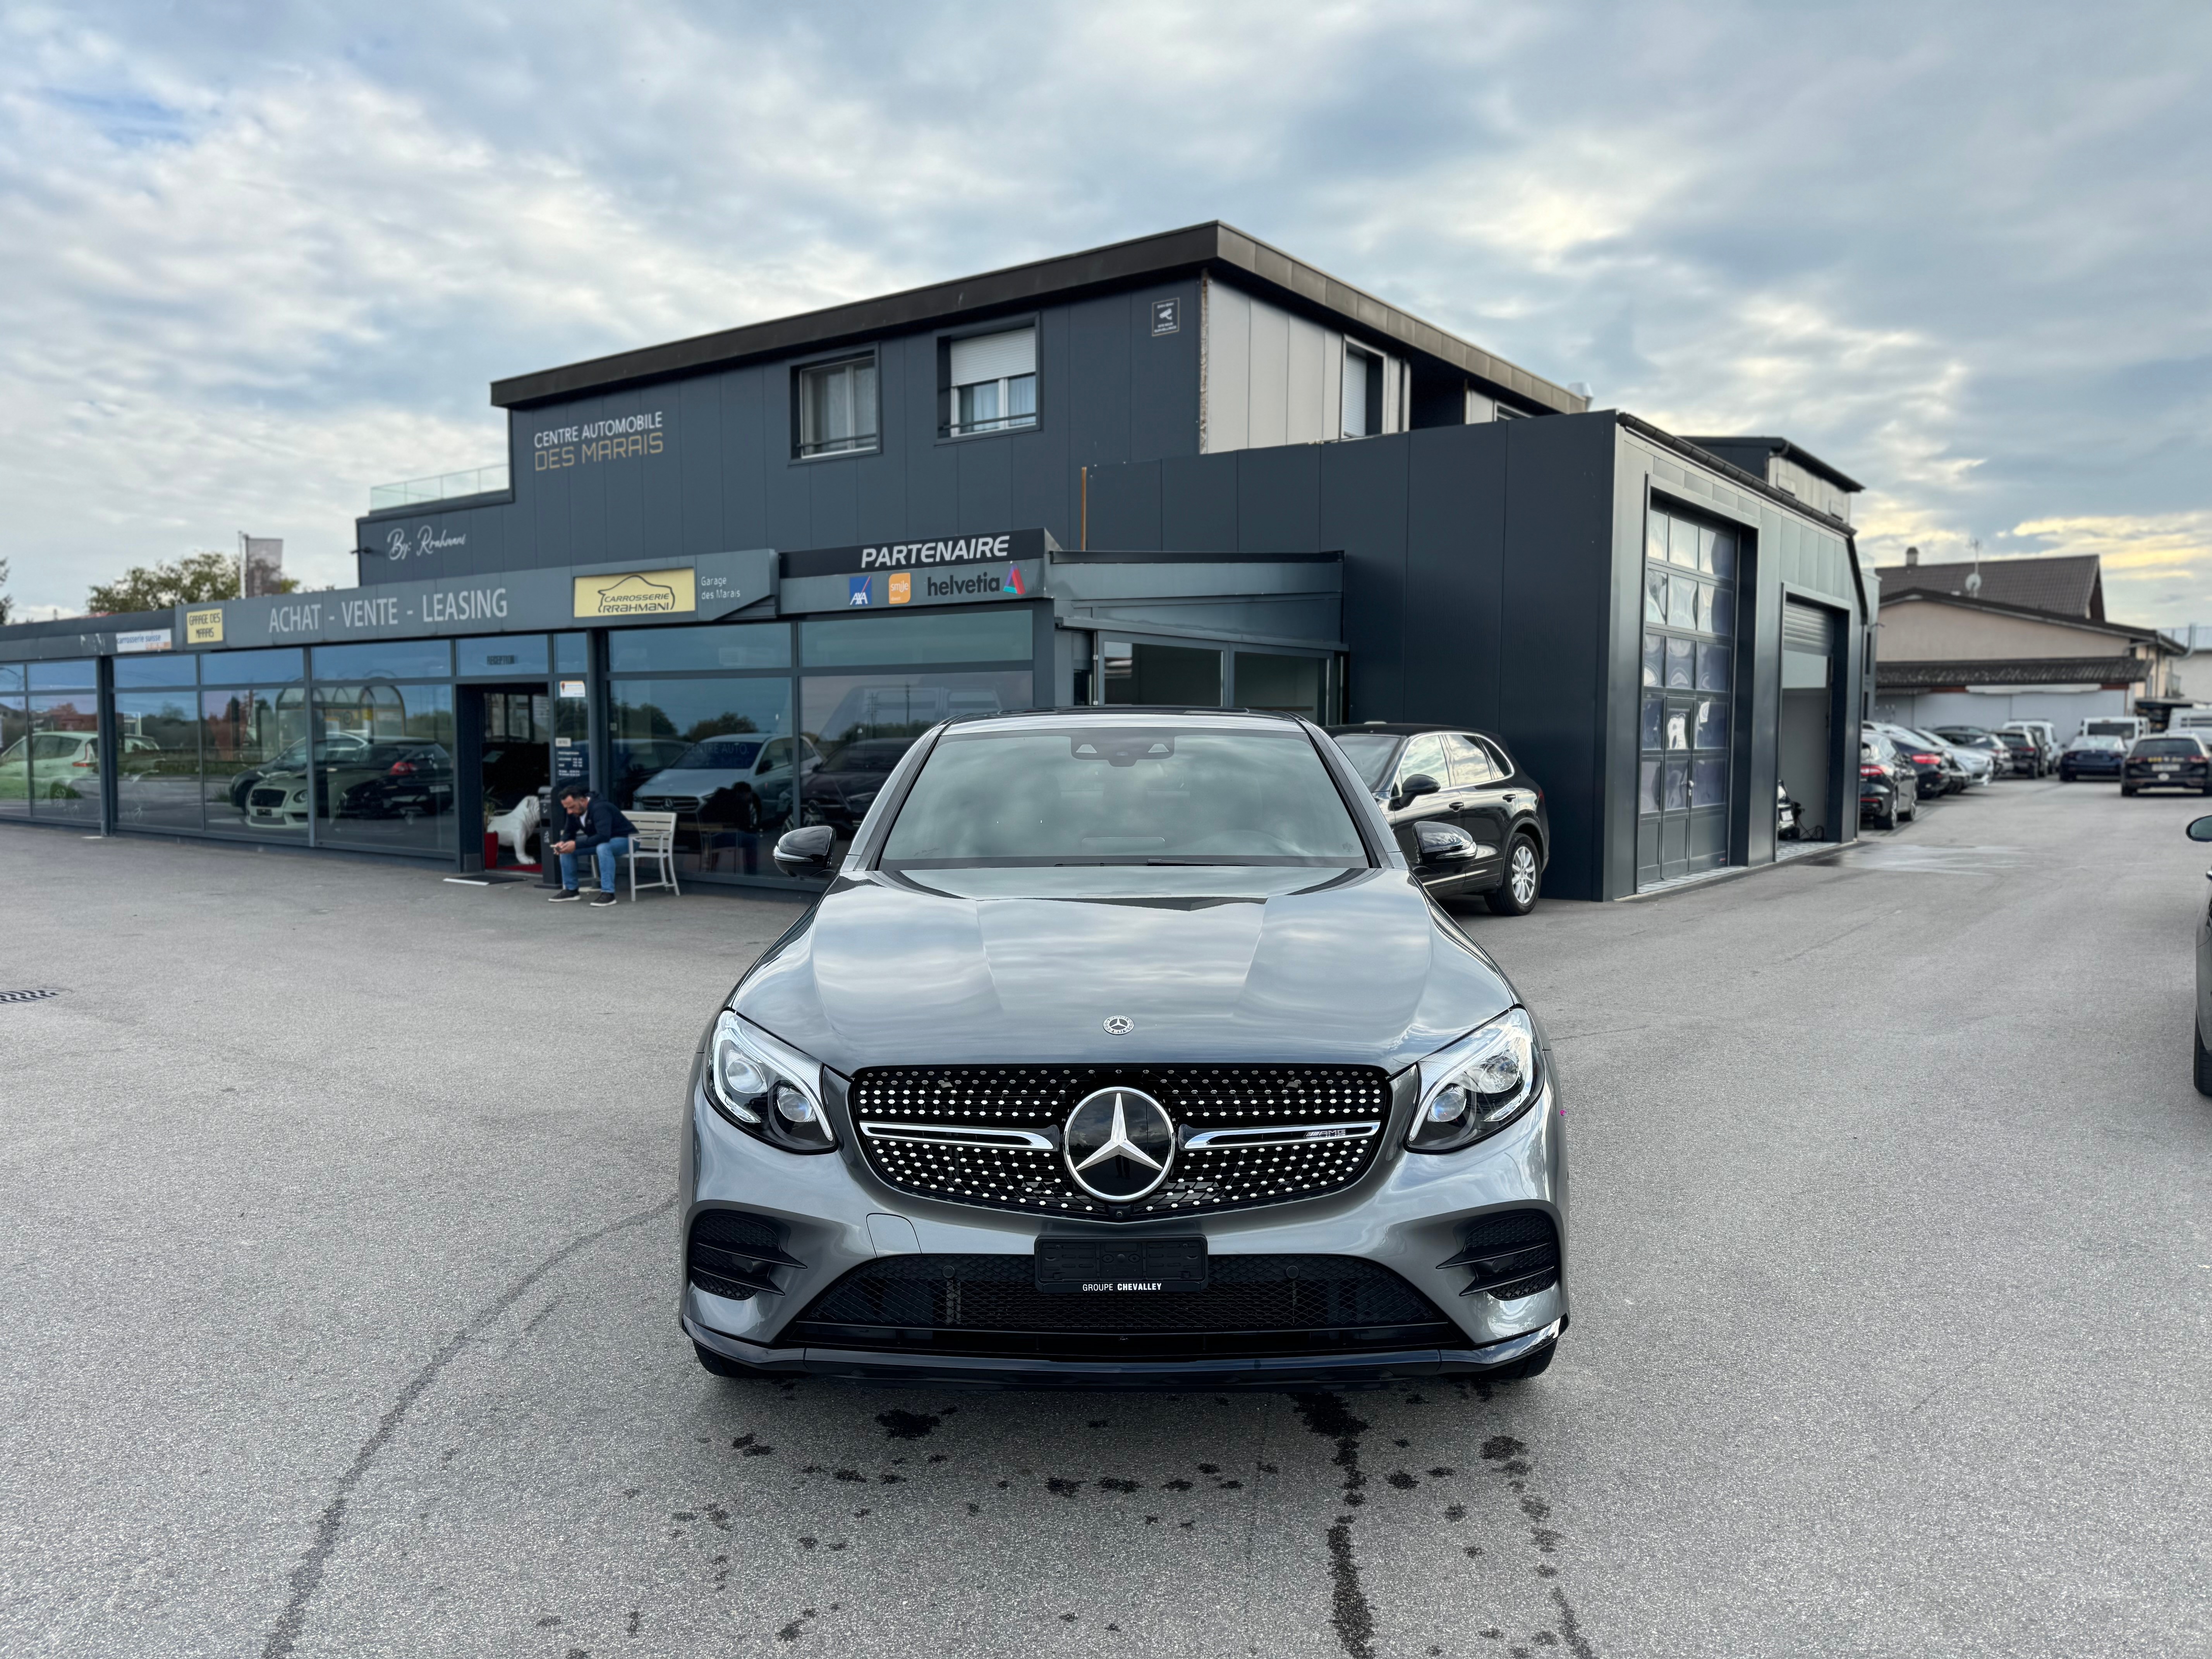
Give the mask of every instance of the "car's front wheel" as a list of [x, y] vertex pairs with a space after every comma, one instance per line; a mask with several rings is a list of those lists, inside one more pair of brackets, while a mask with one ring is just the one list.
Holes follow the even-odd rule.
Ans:
[[2124, 796], [2131, 797], [2137, 793], [2137, 786], [2124, 783], [2121, 787], [2121, 793]]
[[2193, 1046], [2194, 1053], [2193, 1079], [2195, 1086], [2200, 1094], [2212, 1097], [2212, 1049], [2208, 1049], [2201, 1030], [2192, 1022]]
[[1527, 915], [1538, 898], [1540, 882], [1540, 867], [1534, 843], [1528, 836], [1516, 834], [1509, 846], [1504, 878], [1498, 887], [1486, 895], [1486, 902], [1493, 913], [1504, 915]]

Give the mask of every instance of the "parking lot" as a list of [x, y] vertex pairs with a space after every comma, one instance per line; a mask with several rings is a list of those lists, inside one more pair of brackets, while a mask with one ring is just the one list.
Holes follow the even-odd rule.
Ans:
[[15, 830], [0, 987], [61, 994], [0, 1008], [9, 1346], [0, 1477], [0, 1652], [49, 1655], [1419, 1655], [2178, 1654], [2212, 1646], [2211, 1106], [2189, 1084], [2191, 945], [2208, 857], [2180, 831], [2208, 803], [2021, 779], [1978, 789], [1843, 853], [1646, 900], [1467, 919], [1549, 1024], [1571, 1104], [1573, 1324], [1547, 1376], [1494, 1391], [1457, 1384], [1306, 1397], [904, 1394], [710, 1378], [677, 1328], [673, 1173], [682, 1079], [715, 1000], [799, 911], [790, 902], [700, 895], [595, 912], [404, 866]]

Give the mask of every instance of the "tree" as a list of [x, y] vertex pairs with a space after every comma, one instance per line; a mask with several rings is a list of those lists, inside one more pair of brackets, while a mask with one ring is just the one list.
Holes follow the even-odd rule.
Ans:
[[[3, 592], [0, 590], [0, 626], [7, 625], [12, 619], [13, 599]], [[0, 589], [3, 591], [9, 574], [9, 562], [5, 559], [0, 559]]]
[[[117, 614], [168, 609], [175, 605], [239, 598], [239, 574], [235, 556], [218, 550], [190, 554], [174, 564], [162, 563], [132, 568], [114, 582], [93, 586], [88, 593], [88, 608], [96, 613]], [[299, 590], [297, 579], [281, 578], [278, 590], [288, 593]]]

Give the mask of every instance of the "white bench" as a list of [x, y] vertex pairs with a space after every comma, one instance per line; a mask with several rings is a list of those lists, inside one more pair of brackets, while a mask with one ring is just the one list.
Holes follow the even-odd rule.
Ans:
[[[678, 815], [672, 811], [632, 811], [625, 814], [635, 829], [630, 839], [629, 866], [630, 895], [634, 902], [641, 888], [665, 888], [680, 896], [674, 868], [674, 837]], [[641, 859], [659, 871], [658, 879], [639, 880], [639, 863]]]

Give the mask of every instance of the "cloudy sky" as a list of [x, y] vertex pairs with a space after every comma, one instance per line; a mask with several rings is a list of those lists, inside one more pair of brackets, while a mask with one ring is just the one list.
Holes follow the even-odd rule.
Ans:
[[1917, 542], [1929, 557], [2099, 551], [2116, 614], [2161, 625], [2212, 619], [2212, 6], [2188, 3], [1580, 3], [821, 4], [0, 4], [0, 551], [31, 615], [81, 610], [87, 586], [133, 564], [273, 534], [310, 582], [349, 581], [352, 523], [373, 483], [499, 460], [504, 425], [485, 400], [492, 378], [1219, 216], [1550, 377], [1679, 431], [1782, 433], [1864, 482], [1862, 545], [1881, 563]]

